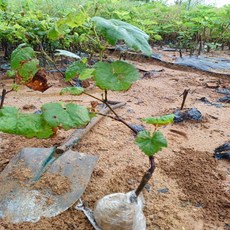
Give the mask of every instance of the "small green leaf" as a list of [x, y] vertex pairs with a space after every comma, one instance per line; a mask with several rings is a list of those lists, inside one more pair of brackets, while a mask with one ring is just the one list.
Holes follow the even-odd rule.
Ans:
[[43, 120], [41, 115], [39, 114], [24, 114], [19, 112], [17, 108], [13, 107], [3, 107], [0, 111], [0, 131], [7, 133], [13, 134], [22, 135], [28, 138], [36, 137], [39, 138], [46, 138], [50, 137], [53, 133], [53, 131], [51, 127]]
[[169, 115], [158, 116], [154, 117], [144, 118], [142, 120], [147, 123], [149, 124], [158, 125], [160, 126], [170, 124], [174, 122], [174, 119], [175, 115], [173, 114], [167, 114]]
[[16, 93], [19, 89], [20, 87], [21, 86], [16, 83], [15, 82], [12, 86], [12, 91], [13, 89]]
[[150, 56], [152, 54], [152, 50], [149, 44], [148, 43], [149, 36], [144, 32], [138, 28], [128, 23], [119, 20], [113, 19], [105, 19], [101, 17], [93, 17], [91, 20], [96, 23], [95, 24], [96, 28], [105, 38], [111, 45], [115, 45], [119, 40], [124, 40], [127, 45], [131, 48], [135, 50], [140, 50], [145, 54]]
[[96, 85], [102, 89], [104, 90], [108, 90], [119, 91], [128, 90], [132, 84], [134, 82], [139, 79], [139, 74], [135, 67], [132, 65], [122, 61], [116, 61], [112, 63], [99, 62], [95, 64], [95, 69], [96, 67], [95, 73], [95, 77]]
[[62, 34], [63, 33], [59, 31], [55, 23], [49, 30], [47, 36], [50, 40], [55, 40], [59, 38]]
[[18, 74], [22, 77], [25, 82], [29, 81], [36, 73], [40, 68], [39, 67], [39, 61], [36, 59], [31, 59], [30, 61], [26, 62], [22, 65], [20, 69], [18, 69]]
[[67, 88], [63, 88], [60, 93], [61, 95], [64, 94], [79, 95], [83, 93], [84, 92], [84, 88], [80, 87], [65, 87]]
[[15, 72], [17, 74], [22, 78], [22, 81], [26, 83], [32, 79], [36, 73], [40, 68], [39, 65], [39, 61], [36, 57], [34, 50], [30, 47], [26, 46], [26, 44], [21, 44], [12, 52], [11, 59], [11, 66], [12, 68]]
[[94, 68], [89, 68], [82, 70], [82, 72], [80, 74], [78, 79], [80, 80], [84, 80], [92, 78], [95, 70]]
[[55, 22], [54, 26], [52, 27], [51, 28], [48, 33], [48, 38], [51, 40], [55, 40], [61, 37], [62, 37], [69, 32], [70, 32], [70, 29], [74, 29], [73, 28], [82, 26], [87, 20], [88, 19], [88, 15], [85, 12], [81, 11], [70, 12], [69, 14]]
[[88, 15], [83, 11], [74, 11], [76, 12], [71, 12], [63, 18], [59, 19], [56, 23], [58, 28], [64, 25], [66, 25], [70, 27], [71, 28], [73, 28], [81, 26], [85, 23], [88, 18]]
[[[20, 68], [23, 64], [23, 63], [28, 61], [36, 57], [34, 50], [30, 47], [26, 46], [27, 47], [22, 46], [18, 46], [12, 53], [11, 56], [11, 60], [10, 64], [12, 68], [12, 69], [16, 70]], [[24, 43], [23, 45], [25, 45]]]
[[16, 72], [13, 70], [7, 70], [7, 76], [10, 78], [15, 76]]
[[69, 81], [74, 78], [78, 76], [77, 75], [81, 74], [83, 70], [85, 70], [87, 67], [86, 63], [82, 63], [79, 59], [79, 61], [77, 61], [73, 63], [69, 66], [68, 67], [66, 70], [65, 75], [65, 80], [68, 81]]
[[152, 136], [149, 131], [140, 131], [137, 136], [135, 142], [144, 153], [148, 156], [152, 156], [158, 152], [162, 150], [163, 147], [167, 147], [167, 141], [162, 133], [159, 131], [154, 132]]
[[60, 103], [49, 103], [44, 105], [41, 107], [43, 119], [52, 127], [61, 127], [67, 130], [71, 128], [79, 128], [83, 127], [89, 123], [90, 119], [89, 113], [86, 107], [70, 103], [65, 105], [63, 105]]

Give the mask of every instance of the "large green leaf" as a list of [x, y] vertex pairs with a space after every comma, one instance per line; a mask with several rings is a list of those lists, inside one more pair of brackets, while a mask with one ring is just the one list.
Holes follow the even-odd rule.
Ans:
[[148, 156], [152, 156], [157, 153], [157, 152], [162, 150], [163, 147], [167, 147], [167, 141], [164, 136], [160, 131], [157, 131], [155, 132], [151, 135], [149, 131], [140, 131], [137, 136], [135, 142], [144, 153]]
[[74, 128], [79, 128], [83, 127], [89, 123], [90, 119], [89, 113], [87, 109], [87, 108], [82, 106], [71, 103], [64, 105], [60, 103], [50, 103], [43, 105], [41, 109], [42, 111], [42, 115], [45, 121], [52, 127], [61, 127], [67, 130], [67, 129]]
[[104, 90], [108, 90], [119, 91], [128, 90], [132, 84], [134, 82], [139, 79], [139, 74], [135, 67], [132, 65], [122, 61], [116, 61], [111, 63], [99, 62], [94, 65], [96, 69], [94, 75], [95, 73], [95, 78], [96, 84], [97, 86]]
[[7, 133], [13, 134], [22, 135], [29, 138], [33, 137], [42, 138], [46, 138], [50, 137], [53, 133], [53, 131], [51, 127], [45, 122], [40, 114], [25, 114], [21, 113], [14, 107], [3, 107], [0, 111], [0, 131]]
[[116, 45], [117, 41], [122, 40], [131, 48], [135, 50], [139, 50], [143, 52], [145, 54], [150, 56], [152, 54], [152, 50], [149, 44], [148, 43], [149, 36], [144, 32], [138, 28], [128, 23], [119, 20], [113, 19], [105, 19], [101, 17], [93, 17], [91, 20], [96, 23], [95, 24], [96, 28], [105, 38], [111, 45]]
[[149, 124], [157, 125], [160, 126], [170, 124], [174, 122], [174, 119], [175, 115], [173, 114], [167, 114], [169, 115], [164, 115], [160, 116], [152, 117], [141, 119], [145, 122]]

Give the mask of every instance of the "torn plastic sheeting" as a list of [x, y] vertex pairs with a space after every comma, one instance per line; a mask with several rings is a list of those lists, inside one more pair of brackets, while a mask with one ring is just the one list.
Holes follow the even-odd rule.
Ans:
[[226, 159], [230, 160], [230, 143], [226, 143], [222, 145], [215, 149], [214, 157], [219, 160], [222, 159]]
[[230, 95], [226, 95], [226, 96], [218, 99], [219, 103], [220, 102], [230, 103]]
[[208, 105], [215, 106], [217, 108], [221, 108], [224, 106], [221, 104], [210, 102], [206, 97], [202, 97], [199, 99], [197, 99], [204, 103]]
[[175, 63], [176, 64], [182, 65], [190, 67], [194, 67], [194, 68], [206, 71], [216, 72], [225, 70], [225, 74], [230, 74], [230, 59], [211, 58], [199, 56], [199, 57], [194, 56], [190, 57], [186, 56], [187, 57], [178, 58]]
[[188, 109], [184, 111], [179, 110], [175, 111], [175, 113], [174, 122], [177, 123], [187, 120], [201, 121], [202, 119], [202, 115], [200, 111], [198, 109], [194, 108], [189, 108], [191, 109]]
[[225, 88], [219, 88], [221, 89], [216, 89], [216, 92], [222, 94], [226, 95], [230, 95], [230, 90]]

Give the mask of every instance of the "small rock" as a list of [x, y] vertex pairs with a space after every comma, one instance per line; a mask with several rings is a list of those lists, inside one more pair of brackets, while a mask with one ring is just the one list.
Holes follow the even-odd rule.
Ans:
[[27, 104], [23, 106], [22, 109], [25, 110], [32, 110], [36, 109], [36, 106], [35, 106], [31, 104]]
[[149, 193], [151, 189], [151, 188], [149, 184], [147, 184], [146, 183], [145, 188]]
[[195, 206], [197, 208], [202, 208], [203, 207], [202, 204], [198, 203], [196, 203]]
[[37, 110], [33, 113], [36, 114], [42, 114], [42, 111], [41, 110]]
[[7, 163], [9, 163], [10, 160], [8, 159], [4, 159], [0, 161], [1, 164], [3, 165]]
[[188, 201], [181, 201], [181, 207], [186, 207], [191, 204], [190, 203], [189, 201]]
[[132, 113], [132, 114], [136, 112], [132, 109], [128, 109], [127, 111], [128, 113]]
[[167, 188], [164, 188], [156, 190], [160, 193], [164, 193], [164, 194], [169, 192], [169, 189]]
[[215, 89], [219, 87], [219, 84], [216, 82], [208, 82], [207, 84], [206, 82], [206, 87], [209, 88]]

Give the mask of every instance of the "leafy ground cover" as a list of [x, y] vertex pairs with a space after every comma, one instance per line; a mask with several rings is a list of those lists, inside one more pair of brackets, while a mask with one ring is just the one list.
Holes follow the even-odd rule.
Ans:
[[[98, 1], [68, 1], [68, 4], [61, 1], [56, 2], [48, 1], [36, 1], [22, 0], [19, 4], [15, 4], [14, 1], [10, 1], [1, 0], [0, 16], [2, 23], [0, 27], [0, 40], [5, 51], [5, 56], [9, 57], [11, 51], [20, 43], [26, 42], [32, 45], [36, 50], [40, 50], [40, 44], [48, 52], [52, 52], [57, 48], [86, 51], [88, 46], [93, 46], [97, 51], [98, 47], [94, 47], [94, 43], [90, 36], [88, 28], [84, 26], [85, 21], [94, 16], [100, 16], [109, 19], [118, 19], [132, 24], [138, 27], [150, 35], [152, 44], [167, 44], [174, 48], [190, 50], [191, 54], [195, 52], [199, 54], [204, 50], [208, 51], [229, 46], [229, 20], [230, 8], [228, 4], [220, 9], [212, 6], [192, 5], [189, 9], [187, 4], [169, 6], [159, 2], [152, 2], [146, 3], [142, 1], [122, 1], [114, 0], [106, 1], [102, 0]], [[63, 10], [63, 4], [67, 6]]]

